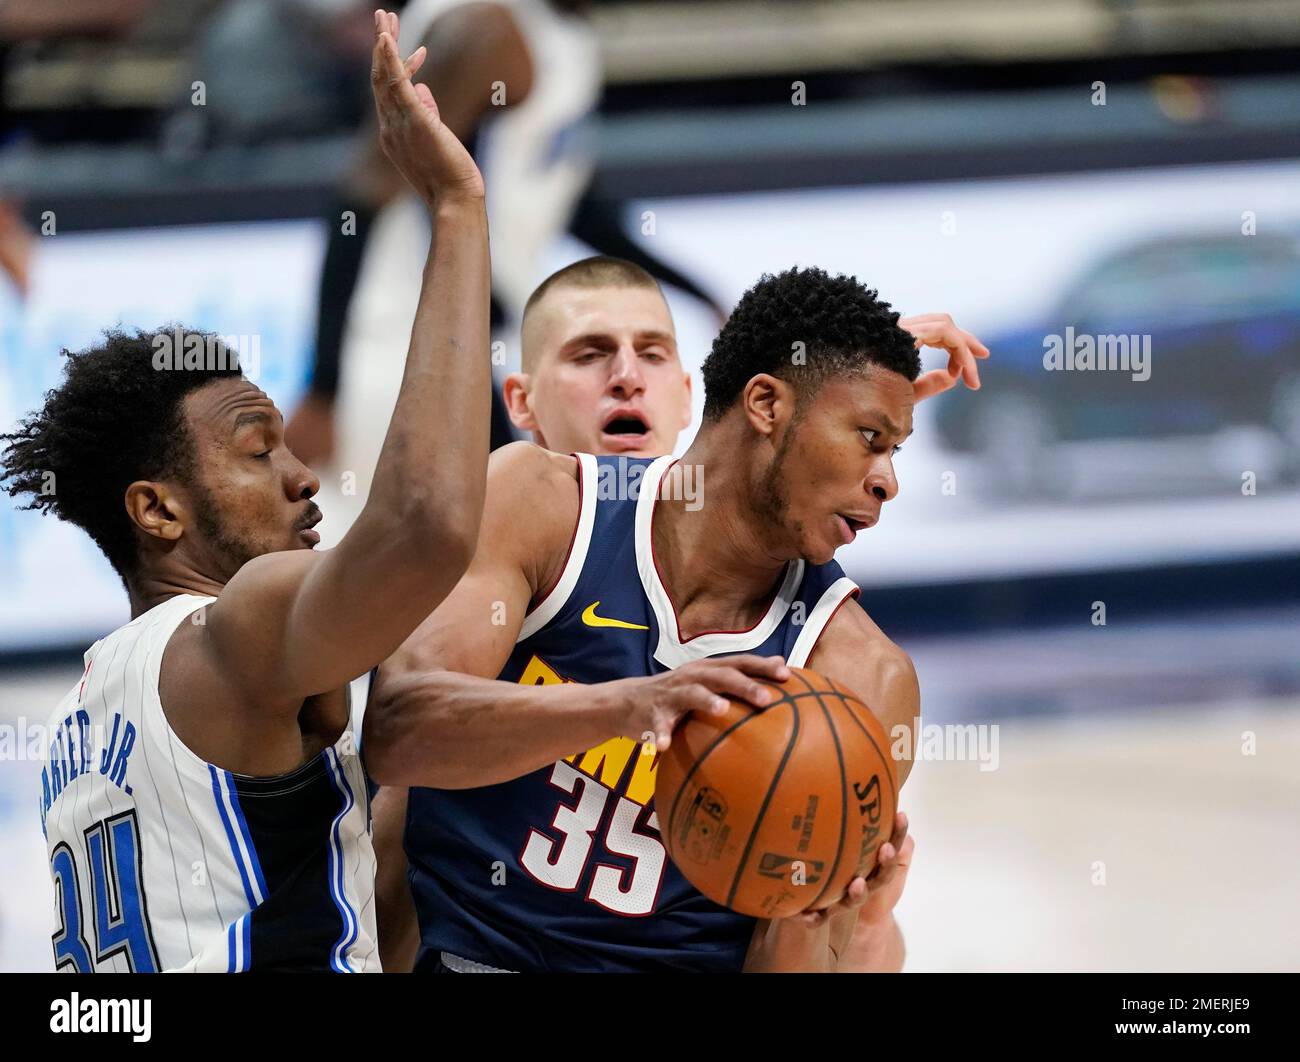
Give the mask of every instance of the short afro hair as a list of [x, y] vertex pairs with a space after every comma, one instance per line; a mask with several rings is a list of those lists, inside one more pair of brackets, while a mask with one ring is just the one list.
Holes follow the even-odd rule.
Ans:
[[[834, 376], [861, 372], [873, 364], [915, 381], [921, 368], [914, 337], [898, 326], [899, 314], [853, 276], [830, 275], [820, 268], [794, 268], [775, 275], [766, 274], [744, 294], [718, 335], [701, 369], [705, 387], [704, 418], [716, 422], [737, 400], [751, 377], [764, 372], [794, 385], [800, 403], [813, 395], [823, 382]], [[805, 361], [797, 364], [792, 356], [802, 349]]]
[[[193, 443], [185, 426], [183, 398], [216, 379], [241, 376], [237, 355], [213, 335], [172, 324], [153, 331], [105, 331], [103, 344], [77, 352], [61, 351], [66, 358], [62, 385], [46, 393], [44, 406], [20, 423], [16, 431], [0, 436], [5, 446], [0, 462], [0, 483], [11, 497], [28, 496], [25, 508], [50, 513], [87, 531], [125, 582], [138, 568], [136, 538], [124, 504], [125, 489], [134, 481], [176, 478], [191, 482], [194, 470]], [[223, 355], [198, 368], [155, 368], [163, 337], [188, 345], [192, 337], [202, 337], [206, 349]]]

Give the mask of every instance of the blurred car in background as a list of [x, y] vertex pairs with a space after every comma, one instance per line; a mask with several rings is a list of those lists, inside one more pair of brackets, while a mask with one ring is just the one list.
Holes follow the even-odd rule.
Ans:
[[[1286, 479], [1300, 478], [1300, 231], [1248, 236], [1200, 235], [1148, 238], [1113, 252], [1077, 277], [1046, 316], [1012, 332], [984, 337], [997, 356], [980, 368], [985, 388], [979, 402], [941, 404], [936, 419], [941, 440], [950, 450], [983, 456], [996, 465], [1005, 488], [1019, 495], [1061, 492], [1060, 463], [1048, 454], [1065, 444], [1124, 439], [1142, 440], [1209, 435], [1226, 429], [1251, 428], [1266, 430], [1278, 448], [1275, 467]], [[1150, 350], [1145, 372], [1122, 367], [1049, 371], [1044, 357], [1053, 344], [1063, 344], [1068, 358], [1072, 337], [1092, 336], [1101, 351], [1101, 337], [1125, 337], [1127, 348]]]

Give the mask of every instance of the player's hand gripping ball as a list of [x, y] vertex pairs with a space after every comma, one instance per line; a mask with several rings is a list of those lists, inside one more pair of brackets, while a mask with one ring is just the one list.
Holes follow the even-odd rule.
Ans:
[[898, 779], [883, 726], [862, 702], [834, 682], [808, 669], [793, 668], [785, 683], [769, 683], [777, 697], [762, 711], [734, 701], [725, 716], [689, 715], [677, 729], [657, 768], [655, 804], [666, 850], [689, 881], [707, 897], [742, 914], [763, 918], [782, 918], [838, 903], [853, 878], [871, 873], [879, 846], [889, 839], [897, 808]]

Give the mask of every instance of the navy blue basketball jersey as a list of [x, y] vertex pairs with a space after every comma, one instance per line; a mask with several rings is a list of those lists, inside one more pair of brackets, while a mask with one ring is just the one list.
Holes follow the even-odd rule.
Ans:
[[[404, 838], [422, 937], [417, 969], [489, 967], [517, 971], [739, 971], [756, 921], [723, 908], [694, 889], [666, 856], [653, 804], [657, 754], [627, 737], [616, 737], [507, 783], [460, 790], [411, 789]], [[652, 555], [650, 528], [661, 479], [676, 459], [579, 456], [580, 512], [565, 567], [555, 585], [531, 608], [500, 680], [529, 684], [592, 683], [657, 674], [698, 659], [739, 653], [780, 654], [793, 666], [803, 666], [833, 613], [858, 589], [835, 562], [817, 566], [798, 560], [790, 562], [763, 618], [749, 630], [704, 633], [684, 641]]]

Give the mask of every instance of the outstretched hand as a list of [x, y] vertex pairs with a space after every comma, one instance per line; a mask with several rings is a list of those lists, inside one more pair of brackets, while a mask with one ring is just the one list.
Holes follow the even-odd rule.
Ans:
[[371, 80], [379, 127], [379, 139], [388, 158], [429, 205], [452, 199], [480, 199], [485, 195], [482, 177], [470, 154], [440, 118], [438, 107], [427, 85], [413, 80], [428, 54], [423, 45], [403, 62], [398, 49], [399, 20], [396, 14], [382, 10], [375, 11], [375, 45], [372, 58]]
[[914, 336], [916, 348], [931, 347], [946, 350], [949, 354], [948, 368], [922, 373], [914, 383], [914, 398], [918, 402], [954, 387], [960, 377], [971, 390], [979, 390], [980, 383], [976, 359], [986, 359], [990, 352], [978, 338], [958, 327], [949, 314], [925, 314], [898, 320], [898, 325]]

